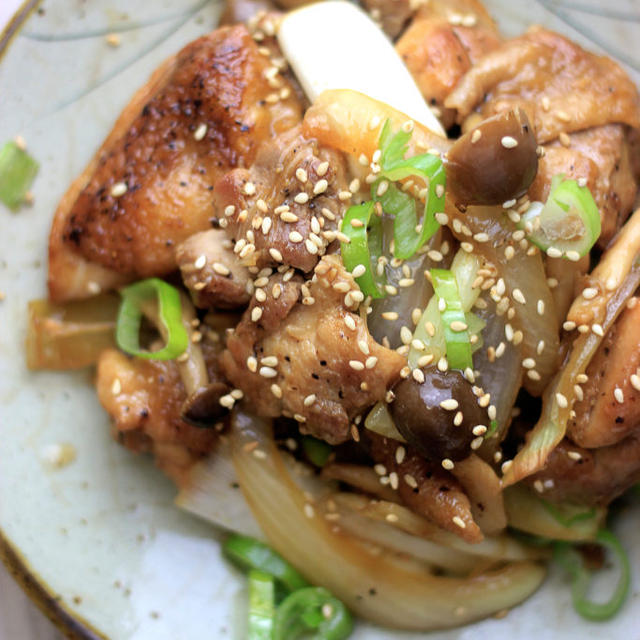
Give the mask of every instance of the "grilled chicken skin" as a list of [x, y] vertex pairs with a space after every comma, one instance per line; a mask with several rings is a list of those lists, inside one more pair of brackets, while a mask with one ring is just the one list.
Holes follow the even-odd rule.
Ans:
[[244, 26], [224, 27], [196, 40], [161, 65], [123, 111], [101, 148], [64, 196], [55, 214], [49, 245], [49, 290], [52, 300], [81, 298], [137, 278], [163, 275], [176, 269], [175, 246], [197, 231], [207, 229], [213, 216], [212, 193], [216, 180], [233, 166], [251, 166], [259, 143], [293, 127], [301, 118], [301, 105], [291, 86], [260, 50]]

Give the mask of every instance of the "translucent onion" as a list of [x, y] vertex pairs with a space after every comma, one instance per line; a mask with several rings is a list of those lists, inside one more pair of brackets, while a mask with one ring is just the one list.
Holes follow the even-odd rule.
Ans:
[[565, 526], [533, 491], [526, 487], [520, 485], [507, 488], [504, 492], [504, 499], [509, 525], [524, 532], [549, 539], [573, 541], [589, 541], [593, 540], [606, 519], [606, 509], [600, 508], [590, 510], [586, 518], [574, 517], [586, 512], [587, 507], [568, 507], [573, 513], [574, 522], [569, 526]]
[[[504, 486], [509, 486], [538, 471], [544, 467], [549, 456], [565, 435], [575, 394], [574, 387], [577, 376], [585, 373], [586, 368], [602, 342], [603, 336], [590, 332], [578, 336], [574, 342], [567, 360], [545, 392], [541, 416], [534, 428], [527, 434], [524, 447], [517, 454], [503, 477]], [[625, 306], [628, 299], [633, 295], [640, 284], [640, 263], [636, 263], [619, 288], [613, 293], [606, 306], [606, 315], [602, 323], [603, 335], [607, 333]]]
[[83, 301], [55, 304], [45, 300], [33, 300], [28, 303], [28, 321], [26, 343], [27, 366], [33, 370], [41, 369], [60, 370], [78, 369], [95, 364], [101, 352], [105, 349], [115, 347], [115, 330], [119, 299], [113, 295], [102, 295]]
[[[467, 578], [437, 576], [428, 571], [422, 563], [402, 558], [391, 552], [378, 556], [365, 546], [335, 530], [335, 525], [320, 517], [288, 472], [272, 438], [269, 424], [260, 419], [237, 412], [234, 416], [231, 434], [231, 452], [239, 483], [250, 507], [272, 546], [313, 582], [327, 588], [346, 604], [354, 613], [383, 626], [417, 630], [428, 630], [458, 626], [487, 616], [494, 612], [514, 606], [536, 590], [544, 578], [545, 570], [539, 563], [526, 561], [510, 563], [500, 568], [479, 572]], [[376, 597], [368, 595], [371, 588], [376, 590]]]
[[[523, 358], [531, 358], [536, 362], [535, 370], [537, 374], [525, 375], [524, 386], [533, 396], [540, 396], [557, 369], [559, 346], [559, 325], [555, 310], [555, 304], [547, 283], [541, 256], [537, 250], [533, 256], [518, 248], [514, 256], [507, 260], [504, 249], [512, 240], [512, 234], [517, 230], [501, 207], [469, 207], [463, 215], [450, 203], [446, 210], [455, 235], [462, 241], [470, 241], [457, 223], [465, 226], [474, 234], [485, 233], [490, 241], [475, 243], [475, 250], [496, 267], [499, 276], [504, 279], [507, 296], [513, 300], [513, 292], [518, 289], [525, 297], [525, 304], [515, 301], [512, 304], [516, 314], [513, 323], [514, 329], [523, 331], [523, 338], [520, 346]], [[544, 316], [538, 313], [538, 306], [544, 306]], [[538, 354], [538, 346], [542, 341], [545, 346]]]

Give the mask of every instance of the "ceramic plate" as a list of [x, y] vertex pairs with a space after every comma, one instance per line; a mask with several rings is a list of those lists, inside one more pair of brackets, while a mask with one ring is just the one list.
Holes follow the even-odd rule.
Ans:
[[[21, 134], [42, 166], [34, 186], [35, 204], [15, 214], [0, 208], [0, 288], [7, 296], [0, 304], [0, 547], [4, 556], [68, 630], [82, 637], [103, 636], [113, 640], [130, 639], [177, 640], [240, 637], [244, 579], [222, 560], [215, 530], [172, 506], [176, 490], [146, 459], [127, 452], [110, 440], [108, 422], [95, 397], [90, 372], [72, 374], [30, 373], [25, 369], [23, 350], [27, 300], [45, 295], [46, 241], [53, 209], [72, 178], [81, 171], [136, 88], [165, 57], [215, 26], [220, 8], [207, 0], [92, 0], [50, 0], [29, 15], [8, 46], [0, 63], [0, 142]], [[495, 0], [486, 2], [506, 33], [515, 34], [534, 21], [554, 27], [596, 50], [606, 50], [627, 65], [627, 69], [640, 81], [639, 12], [637, 0], [581, 0], [574, 2], [555, 0]], [[634, 592], [622, 613], [614, 621], [599, 625], [587, 624], [573, 613], [564, 579], [552, 572], [548, 582], [532, 599], [502, 620], [491, 620], [455, 631], [430, 635], [433, 639], [568, 638], [638, 638], [639, 571], [635, 575]], [[636, 570], [640, 567], [639, 510], [631, 508], [620, 529]], [[70, 445], [76, 458], [64, 468], [54, 470], [49, 463], [51, 447]], [[418, 637], [360, 626], [354, 637], [371, 639]], [[110, 48], [105, 35], [118, 32], [122, 45]]]

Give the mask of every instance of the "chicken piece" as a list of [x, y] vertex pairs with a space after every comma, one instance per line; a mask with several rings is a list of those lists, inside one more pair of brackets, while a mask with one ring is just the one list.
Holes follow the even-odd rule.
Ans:
[[626, 308], [607, 334], [586, 370], [588, 380], [582, 387], [583, 399], [574, 404], [575, 417], [568, 422], [568, 435], [575, 443], [587, 448], [604, 447], [618, 442], [635, 432], [640, 433], [640, 396], [639, 383], [634, 387], [630, 376], [640, 376], [640, 304], [636, 304], [632, 309]]
[[485, 55], [468, 71], [445, 101], [445, 107], [457, 110], [460, 123], [476, 109], [485, 118], [516, 107], [523, 108], [533, 124], [538, 142], [542, 144], [558, 138], [561, 133], [568, 133], [611, 123], [622, 123], [637, 128], [640, 124], [640, 101], [636, 87], [619, 65], [610, 59], [589, 53], [563, 36], [539, 27], [532, 27], [524, 35], [506, 42], [497, 49]]
[[411, 19], [417, 10], [416, 3], [411, 0], [362, 0], [362, 5], [368, 12], [373, 20], [377, 21], [383, 30], [392, 40], [399, 36]]
[[536, 474], [527, 478], [526, 482], [538, 490], [542, 489], [541, 497], [555, 503], [565, 503], [589, 506], [605, 506], [640, 481], [640, 434], [634, 434], [614, 445], [595, 449], [585, 449], [576, 445], [568, 439], [563, 440], [550, 455], [546, 467]]
[[215, 430], [195, 427], [180, 419], [180, 410], [186, 395], [176, 363], [172, 361], [133, 359], [114, 349], [107, 349], [101, 354], [97, 367], [96, 385], [99, 401], [112, 419], [114, 437], [128, 448], [138, 452], [153, 452], [157, 466], [179, 484], [183, 480], [191, 465], [211, 451], [215, 445], [217, 434]]
[[439, 0], [427, 4], [418, 11], [410, 25], [397, 42], [396, 49], [413, 76], [427, 102], [438, 109], [443, 126], [447, 129], [456, 121], [456, 110], [444, 108], [445, 100], [461, 78], [481, 56], [497, 48], [501, 42], [495, 24], [479, 2], [464, 0], [453, 2]]
[[[49, 246], [49, 288], [51, 299], [62, 300], [83, 297], [136, 278], [165, 274], [175, 269], [175, 245], [199, 230], [208, 228], [214, 213], [211, 200], [214, 182], [231, 167], [251, 164], [260, 142], [292, 127], [301, 120], [301, 106], [290, 86], [271, 66], [244, 26], [222, 28], [189, 44], [160, 66], [120, 115], [111, 132], [84, 172], [74, 182], [56, 210]], [[274, 93], [274, 84], [289, 90], [288, 95]]]
[[456, 478], [436, 463], [430, 463], [406, 446], [404, 457], [400, 458], [397, 453], [399, 445], [397, 441], [385, 438], [371, 432], [367, 432], [367, 437], [370, 442], [370, 452], [374, 460], [385, 467], [385, 475], [390, 476], [395, 472], [398, 482], [398, 493], [403, 502], [416, 513], [424, 516], [439, 526], [459, 536], [468, 542], [481, 542], [484, 536], [472, 517], [470, 501]]
[[548, 196], [552, 176], [562, 173], [568, 178], [578, 179], [584, 178], [599, 208], [602, 226], [602, 231], [597, 244], [604, 249], [631, 212], [635, 199], [638, 186], [631, 167], [629, 145], [626, 138], [627, 128], [617, 124], [605, 125], [570, 134], [568, 147], [556, 141], [544, 146], [544, 154], [539, 161], [537, 176], [529, 191], [529, 199], [545, 202]]
[[250, 299], [248, 288], [250, 275], [246, 267], [242, 266], [231, 249], [232, 243], [222, 229], [212, 229], [192, 235], [176, 249], [176, 260], [181, 272], [183, 282], [190, 292], [195, 305], [200, 308], [233, 309], [246, 306]]
[[275, 266], [283, 262], [305, 272], [310, 272], [326, 249], [329, 239], [321, 232], [336, 229], [335, 220], [341, 218], [345, 207], [337, 194], [348, 191], [343, 157], [339, 153], [303, 136], [299, 126], [262, 147], [251, 169], [233, 169], [217, 183], [214, 195], [215, 206], [222, 223], [236, 242], [234, 250], [245, 264], [258, 267]]
[[223, 353], [221, 364], [226, 377], [243, 392], [248, 405], [259, 415], [270, 417], [282, 416], [297, 419], [301, 433], [309, 433], [335, 445], [350, 438], [350, 422], [368, 407], [383, 398], [387, 390], [399, 379], [400, 370], [407, 364], [404, 357], [376, 343], [370, 335], [363, 320], [353, 312], [362, 295], [353, 278], [345, 269], [337, 256], [325, 256], [315, 269], [314, 277], [308, 283], [301, 283], [299, 277], [290, 278], [277, 274], [257, 285], [266, 295], [266, 299], [260, 303], [255, 295], [241, 322], [227, 338], [227, 350]]

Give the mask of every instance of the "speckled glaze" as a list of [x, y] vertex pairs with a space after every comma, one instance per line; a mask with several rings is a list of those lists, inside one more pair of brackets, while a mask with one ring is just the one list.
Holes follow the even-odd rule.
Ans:
[[[45, 295], [46, 240], [53, 209], [72, 178], [80, 172], [135, 89], [163, 59], [184, 44], [215, 26], [219, 11], [217, 4], [203, 0], [96, 0], [86, 3], [75, 0], [44, 1], [44, 13], [32, 12], [20, 32], [12, 38], [0, 63], [0, 141], [21, 133], [42, 167], [34, 186], [35, 204], [14, 214], [0, 207], [0, 288], [7, 296], [0, 306], [0, 557], [34, 598], [70, 637], [89, 638], [175, 640], [242, 637], [243, 578], [221, 558], [216, 530], [173, 507], [175, 489], [148, 461], [124, 450], [110, 440], [108, 421], [95, 398], [90, 371], [71, 374], [29, 373], [24, 367], [23, 347], [27, 300]], [[558, 0], [487, 0], [488, 5], [506, 33], [515, 33], [535, 21], [551, 26], [593, 48], [617, 56], [640, 82], [639, 11], [637, 0], [562, 2]], [[509, 638], [640, 638], [638, 570], [632, 597], [619, 617], [605, 625], [589, 625], [574, 614], [563, 578], [553, 572], [543, 590], [502, 620], [490, 620], [464, 629], [428, 636], [440, 640], [498, 640]], [[635, 568], [640, 569], [639, 504], [626, 508], [618, 526]], [[76, 459], [57, 470], [46, 459], [52, 445], [70, 445]], [[353, 637], [371, 640], [420, 637], [361, 626]], [[122, 42], [116, 49], [107, 45], [105, 35], [116, 31]]]

